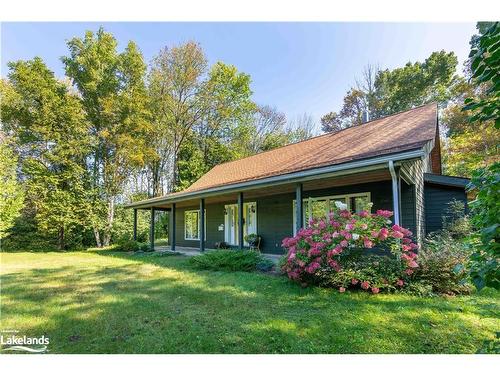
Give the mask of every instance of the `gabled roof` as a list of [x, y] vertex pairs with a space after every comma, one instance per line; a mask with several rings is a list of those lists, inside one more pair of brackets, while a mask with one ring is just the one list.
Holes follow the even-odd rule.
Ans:
[[421, 148], [429, 142], [435, 140], [437, 125], [437, 106], [435, 102], [403, 112], [368, 122], [359, 126], [349, 128], [333, 133], [329, 133], [300, 142], [278, 148], [241, 159], [220, 164], [213, 168], [183, 192], [188, 193], [248, 181], [342, 163]]

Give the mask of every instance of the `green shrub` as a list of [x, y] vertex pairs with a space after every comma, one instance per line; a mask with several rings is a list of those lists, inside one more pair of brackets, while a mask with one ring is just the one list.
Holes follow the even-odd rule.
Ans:
[[459, 294], [472, 292], [471, 286], [468, 280], [468, 274], [467, 265], [471, 252], [469, 245], [463, 239], [455, 238], [447, 231], [441, 231], [428, 236], [418, 256], [420, 266], [416, 271], [415, 277], [419, 282], [432, 288], [432, 292], [440, 294]]
[[347, 289], [362, 289], [369, 290], [375, 293], [382, 291], [392, 291], [400, 289], [408, 283], [409, 277], [402, 277], [404, 267], [396, 257], [388, 256], [368, 255], [358, 252], [351, 256], [346, 256], [342, 261], [343, 266], [338, 271], [330, 267], [324, 267], [317, 271], [316, 275], [319, 279], [319, 285], [326, 287], [332, 287], [343, 291]]
[[141, 243], [137, 241], [131, 240], [127, 240], [129, 241], [125, 241], [120, 244], [120, 250], [125, 252], [129, 252], [133, 251], [134, 252], [140, 250], [141, 246]]
[[95, 247], [87, 248], [87, 251], [97, 252], [104, 251], [111, 251], [109, 252], [118, 251], [122, 251], [122, 248], [120, 244], [113, 244], [108, 246], [102, 247]]
[[272, 268], [272, 262], [264, 257], [259, 252], [244, 250], [215, 250], [190, 258], [189, 262], [196, 268], [200, 269], [220, 271], [242, 271], [249, 272], [264, 268], [267, 266]]
[[152, 251], [150, 244], [151, 243], [146, 242], [144, 242], [139, 244], [139, 250], [142, 251], [147, 252]]

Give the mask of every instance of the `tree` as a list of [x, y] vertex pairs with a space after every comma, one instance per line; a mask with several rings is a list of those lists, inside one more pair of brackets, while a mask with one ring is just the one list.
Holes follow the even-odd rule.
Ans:
[[[190, 42], [170, 49], [165, 47], [153, 60], [149, 77], [149, 90], [154, 111], [153, 111], [157, 129], [161, 139], [155, 146], [160, 160], [168, 160], [168, 163], [160, 164], [158, 162], [148, 165], [152, 175], [158, 179], [166, 174], [169, 180], [167, 191], [177, 191], [179, 181], [179, 154], [184, 143], [194, 126], [200, 122], [204, 114], [204, 107], [202, 102], [203, 76], [206, 72], [207, 66], [206, 58], [200, 46], [194, 42]], [[166, 168], [169, 164], [171, 174], [169, 176]]]
[[[500, 269], [498, 261], [500, 253], [500, 226], [497, 221], [500, 214], [500, 163], [496, 162], [485, 168], [481, 168], [475, 171], [469, 188], [477, 193], [476, 199], [471, 203], [472, 211], [472, 222], [480, 231], [479, 238], [480, 242], [471, 258], [472, 267], [471, 272], [472, 279], [477, 288], [481, 289], [486, 286], [500, 289]], [[498, 22], [485, 29], [482, 24], [478, 24], [478, 28], [481, 33], [479, 37], [473, 37], [471, 41], [470, 65], [473, 79], [480, 87], [484, 87], [483, 95], [479, 98], [469, 98], [464, 101], [464, 111], [470, 111], [470, 123], [479, 123], [484, 127], [489, 127], [498, 140], [498, 128], [500, 124], [499, 114], [500, 94], [499, 66], [500, 48], [500, 25]], [[498, 153], [494, 156], [498, 158]]]
[[91, 133], [93, 137], [93, 148], [87, 159], [90, 167], [92, 187], [95, 192], [94, 213], [88, 219], [92, 221], [97, 246], [109, 245], [114, 217], [115, 202], [132, 171], [142, 165], [150, 149], [146, 140], [146, 136], [149, 129], [147, 98], [144, 81], [146, 67], [140, 52], [134, 43], [130, 41], [122, 53], [117, 53], [117, 43], [114, 37], [100, 28], [96, 34], [88, 30], [83, 38], [74, 38], [67, 42], [71, 54], [62, 58], [67, 76], [71, 79], [78, 91], [86, 114], [86, 118], [91, 125]]
[[424, 62], [408, 63], [403, 68], [397, 68], [391, 71], [386, 69], [380, 72], [377, 76], [375, 82], [375, 95], [377, 102], [377, 113], [373, 114], [372, 118], [378, 118], [398, 112], [407, 110], [413, 107], [436, 101], [442, 104], [449, 100], [451, 95], [450, 89], [454, 84], [457, 78], [455, 74], [456, 68], [458, 62], [457, 58], [453, 52], [447, 53], [443, 51], [433, 52]]
[[326, 133], [331, 132], [336, 132], [343, 129], [344, 127], [342, 120], [338, 113], [334, 112], [330, 112], [321, 117], [321, 127], [322, 131]]
[[201, 102], [204, 108], [200, 124], [196, 128], [198, 144], [202, 153], [205, 172], [217, 164], [244, 156], [244, 151], [240, 148], [239, 128], [248, 126], [251, 122], [256, 105], [251, 101], [250, 76], [237, 70], [235, 66], [218, 62], [212, 66], [202, 91], [203, 98]]
[[314, 136], [315, 132], [316, 124], [313, 118], [310, 114], [304, 113], [302, 115], [298, 115], [292, 120], [288, 122], [288, 126], [286, 127], [286, 131], [290, 136], [290, 142], [297, 142], [306, 140]]
[[9, 97], [2, 101], [2, 122], [15, 141], [21, 158], [23, 177], [26, 188], [27, 202], [35, 208], [35, 217], [39, 228], [57, 235], [60, 249], [64, 249], [67, 235], [77, 226], [85, 226], [85, 219], [88, 208], [87, 191], [84, 186], [86, 179], [84, 159], [89, 144], [87, 123], [78, 97], [69, 91], [66, 85], [58, 81], [39, 57], [29, 61], [20, 61], [9, 64]]
[[[466, 101], [471, 102], [477, 102], [488, 100], [490, 84], [473, 79], [472, 64], [472, 58], [465, 62], [464, 77], [460, 77], [451, 88], [451, 99], [448, 103], [447, 107], [443, 110], [440, 122], [448, 139], [445, 140], [444, 166], [447, 174], [471, 177], [474, 171], [479, 168], [483, 168], [495, 162], [500, 160], [498, 150], [498, 130], [494, 128], [494, 119], [484, 119], [480, 121], [470, 121], [475, 112], [466, 105]], [[475, 34], [471, 39], [470, 43], [472, 51], [478, 48], [480, 37]], [[478, 23], [477, 27], [480, 32], [488, 30], [483, 23]]]
[[482, 84], [487, 86], [485, 97], [478, 99], [469, 98], [465, 100], [465, 105], [464, 110], [468, 110], [472, 111], [471, 121], [480, 121], [482, 122], [490, 120], [494, 121], [496, 129], [500, 129], [500, 28], [500, 23], [496, 22], [485, 31], [477, 41], [473, 39], [471, 53], [470, 51], [472, 77], [478, 84]]
[[6, 138], [0, 133], [0, 239], [5, 237], [14, 224], [15, 219], [20, 216], [21, 210], [24, 204], [24, 193], [23, 189], [17, 180], [17, 159], [9, 146]]
[[285, 127], [287, 122], [286, 115], [275, 108], [265, 105], [263, 106], [258, 106], [254, 116], [254, 129], [252, 129], [254, 134], [251, 137], [249, 148], [252, 154], [272, 149], [273, 148], [281, 146], [287, 143], [287, 138], [284, 132]]
[[322, 127], [324, 131], [337, 131], [346, 127], [356, 126], [365, 122], [365, 113], [373, 120], [437, 100], [442, 106], [452, 97], [452, 90], [458, 78], [455, 74], [457, 63], [457, 57], [451, 52], [440, 51], [432, 53], [424, 62], [407, 63], [404, 67], [393, 69], [380, 70], [371, 66], [366, 67], [363, 73], [363, 79], [357, 82], [357, 87], [352, 87], [345, 95], [342, 108], [339, 112], [331, 112], [322, 117]]
[[472, 211], [472, 223], [480, 230], [479, 235], [480, 245], [476, 246], [476, 250], [471, 257], [471, 276], [474, 283], [479, 290], [486, 286], [500, 289], [500, 269], [498, 260], [500, 255], [500, 226], [498, 222], [498, 217], [500, 217], [500, 163], [496, 163], [487, 168], [480, 169], [475, 172], [471, 182], [470, 189], [476, 191], [477, 195], [476, 199], [471, 203]]

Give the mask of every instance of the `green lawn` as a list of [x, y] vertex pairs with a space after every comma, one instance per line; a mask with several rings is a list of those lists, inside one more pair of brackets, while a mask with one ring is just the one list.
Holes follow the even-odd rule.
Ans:
[[49, 350], [53, 353], [473, 353], [500, 328], [499, 294], [490, 290], [473, 296], [449, 298], [420, 298], [403, 295], [369, 295], [365, 293], [341, 294], [335, 291], [317, 288], [304, 289], [290, 282], [286, 278], [256, 273], [231, 273], [194, 271], [183, 256], [160, 256], [146, 253], [139, 255], [76, 252], [72, 253], [1, 253], [1, 329], [18, 329], [20, 335], [35, 336], [44, 334], [50, 338]]

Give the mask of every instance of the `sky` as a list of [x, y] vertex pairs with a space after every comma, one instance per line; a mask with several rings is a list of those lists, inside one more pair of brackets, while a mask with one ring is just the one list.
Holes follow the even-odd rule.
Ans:
[[101, 25], [116, 37], [121, 51], [129, 40], [136, 41], [147, 62], [163, 47], [176, 45], [191, 40], [201, 44], [210, 64], [220, 61], [233, 65], [251, 76], [254, 102], [272, 106], [285, 113], [290, 121], [307, 112], [318, 124], [321, 116], [333, 110], [339, 110], [345, 93], [353, 85], [367, 64], [377, 65], [382, 69], [391, 69], [402, 66], [408, 62], [422, 61], [434, 51], [443, 50], [455, 52], [458, 58], [460, 71], [469, 51], [469, 39], [475, 32], [475, 23], [349, 23], [345, 22], [325, 23], [219, 23], [154, 22], [49, 23], [20, 22], [1, 24], [1, 76], [5, 77], [8, 73], [7, 62], [40, 56], [58, 77], [64, 77], [64, 72], [60, 57], [69, 54], [65, 42], [74, 36], [82, 37], [86, 30], [97, 30]]

